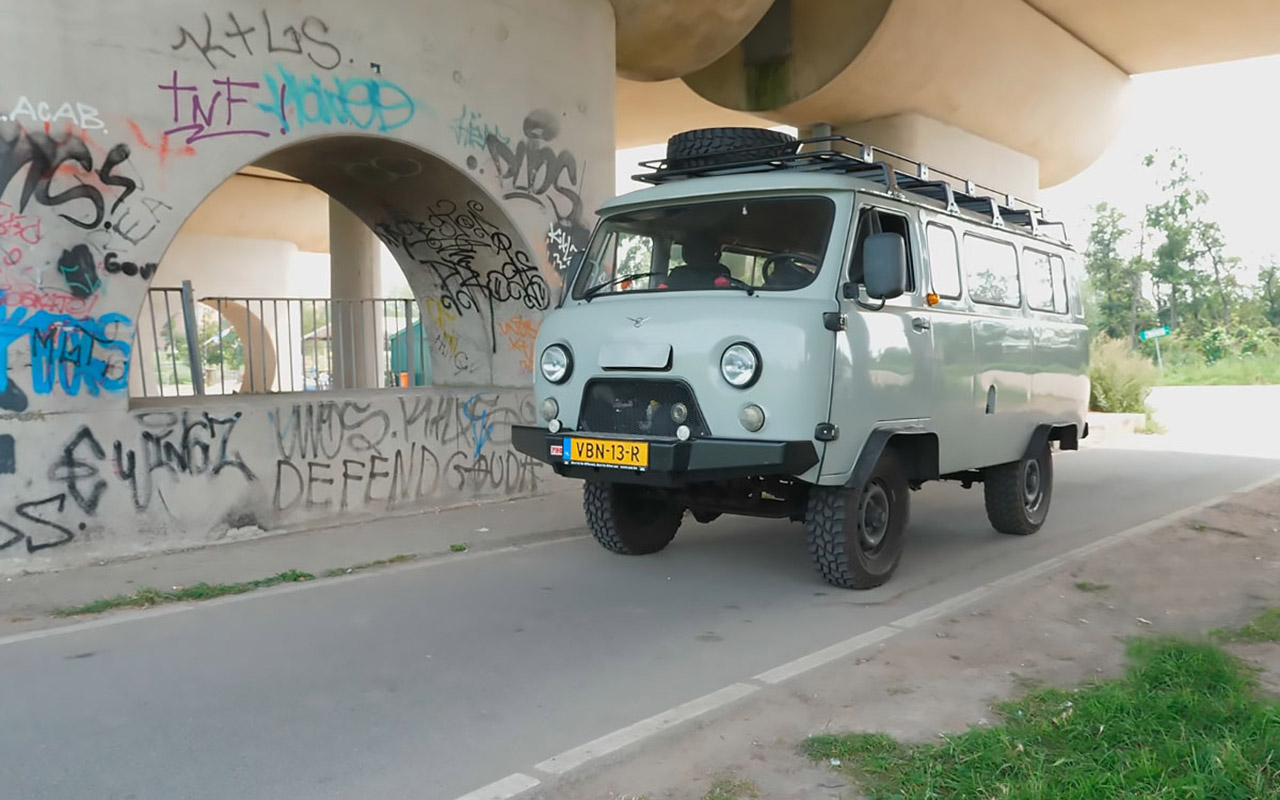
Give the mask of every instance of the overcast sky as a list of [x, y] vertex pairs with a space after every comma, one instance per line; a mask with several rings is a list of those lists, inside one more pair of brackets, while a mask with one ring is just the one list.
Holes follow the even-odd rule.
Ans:
[[[1249, 274], [1273, 257], [1280, 258], [1280, 56], [1136, 76], [1130, 120], [1099, 161], [1071, 181], [1042, 191], [1040, 198], [1048, 217], [1068, 222], [1071, 238], [1083, 249], [1094, 204], [1104, 201], [1119, 207], [1136, 223], [1152, 194], [1152, 171], [1141, 166], [1143, 155], [1157, 148], [1180, 148], [1188, 154], [1191, 168], [1210, 197], [1209, 213], [1221, 224], [1231, 254], [1241, 257]], [[636, 188], [630, 181], [639, 160], [661, 157], [664, 146], [618, 151], [618, 192]]]

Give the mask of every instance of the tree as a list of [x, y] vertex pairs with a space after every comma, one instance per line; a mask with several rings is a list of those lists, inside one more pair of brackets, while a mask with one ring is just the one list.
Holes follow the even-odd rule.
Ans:
[[1112, 338], [1132, 338], [1140, 302], [1140, 259], [1124, 258], [1121, 249], [1122, 243], [1131, 231], [1124, 226], [1124, 213], [1104, 202], [1094, 207], [1095, 218], [1091, 226], [1085, 253], [1085, 268], [1095, 297], [1093, 323], [1096, 332], [1101, 332]]
[[1263, 316], [1272, 327], [1280, 327], [1280, 268], [1274, 262], [1267, 267], [1262, 269], [1259, 274], [1257, 297], [1260, 303]]

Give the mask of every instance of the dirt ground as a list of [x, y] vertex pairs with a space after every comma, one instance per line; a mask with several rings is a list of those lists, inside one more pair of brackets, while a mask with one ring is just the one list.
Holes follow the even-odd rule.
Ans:
[[[719, 777], [753, 781], [763, 799], [796, 800], [861, 797], [856, 788], [826, 765], [810, 763], [796, 749], [808, 735], [856, 731], [882, 732], [914, 742], [996, 721], [991, 705], [1035, 685], [1075, 686], [1086, 680], [1119, 676], [1124, 669], [1124, 640], [1133, 635], [1170, 634], [1201, 636], [1214, 628], [1239, 626], [1280, 601], [1280, 482], [1228, 499], [1167, 526], [1112, 545], [959, 612], [933, 620], [867, 650], [751, 696], [748, 700], [619, 754], [609, 762], [536, 789], [530, 796], [558, 800], [698, 800]], [[1230, 650], [1262, 666], [1262, 686], [1280, 695], [1280, 644], [1231, 645]]]

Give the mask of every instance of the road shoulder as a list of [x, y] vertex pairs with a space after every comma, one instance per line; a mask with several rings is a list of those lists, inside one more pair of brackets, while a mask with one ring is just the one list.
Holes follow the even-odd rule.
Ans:
[[[585, 800], [599, 798], [700, 798], [718, 780], [750, 781], [764, 798], [848, 798], [853, 790], [841, 775], [800, 755], [797, 748], [807, 737], [825, 733], [882, 732], [904, 741], [921, 741], [997, 721], [991, 706], [1036, 685], [1070, 687], [1090, 679], [1121, 676], [1125, 665], [1125, 639], [1132, 636], [1170, 634], [1197, 637], [1212, 629], [1242, 625], [1267, 608], [1280, 605], [1280, 481], [1220, 501], [1132, 536], [1122, 536], [1037, 576], [776, 685], [766, 685], [743, 700], [561, 778], [546, 780], [536, 795], [541, 800]], [[1231, 645], [1231, 650], [1263, 667], [1263, 686], [1280, 686], [1276, 645]]]

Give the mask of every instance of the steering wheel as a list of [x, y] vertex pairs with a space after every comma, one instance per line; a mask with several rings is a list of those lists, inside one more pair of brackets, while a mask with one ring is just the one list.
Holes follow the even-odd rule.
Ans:
[[762, 266], [762, 273], [765, 281], [769, 282], [778, 263], [783, 260], [789, 260], [795, 263], [812, 266], [814, 274], [818, 271], [821, 265], [820, 261], [806, 254], [791, 252], [780, 252], [767, 257]]

